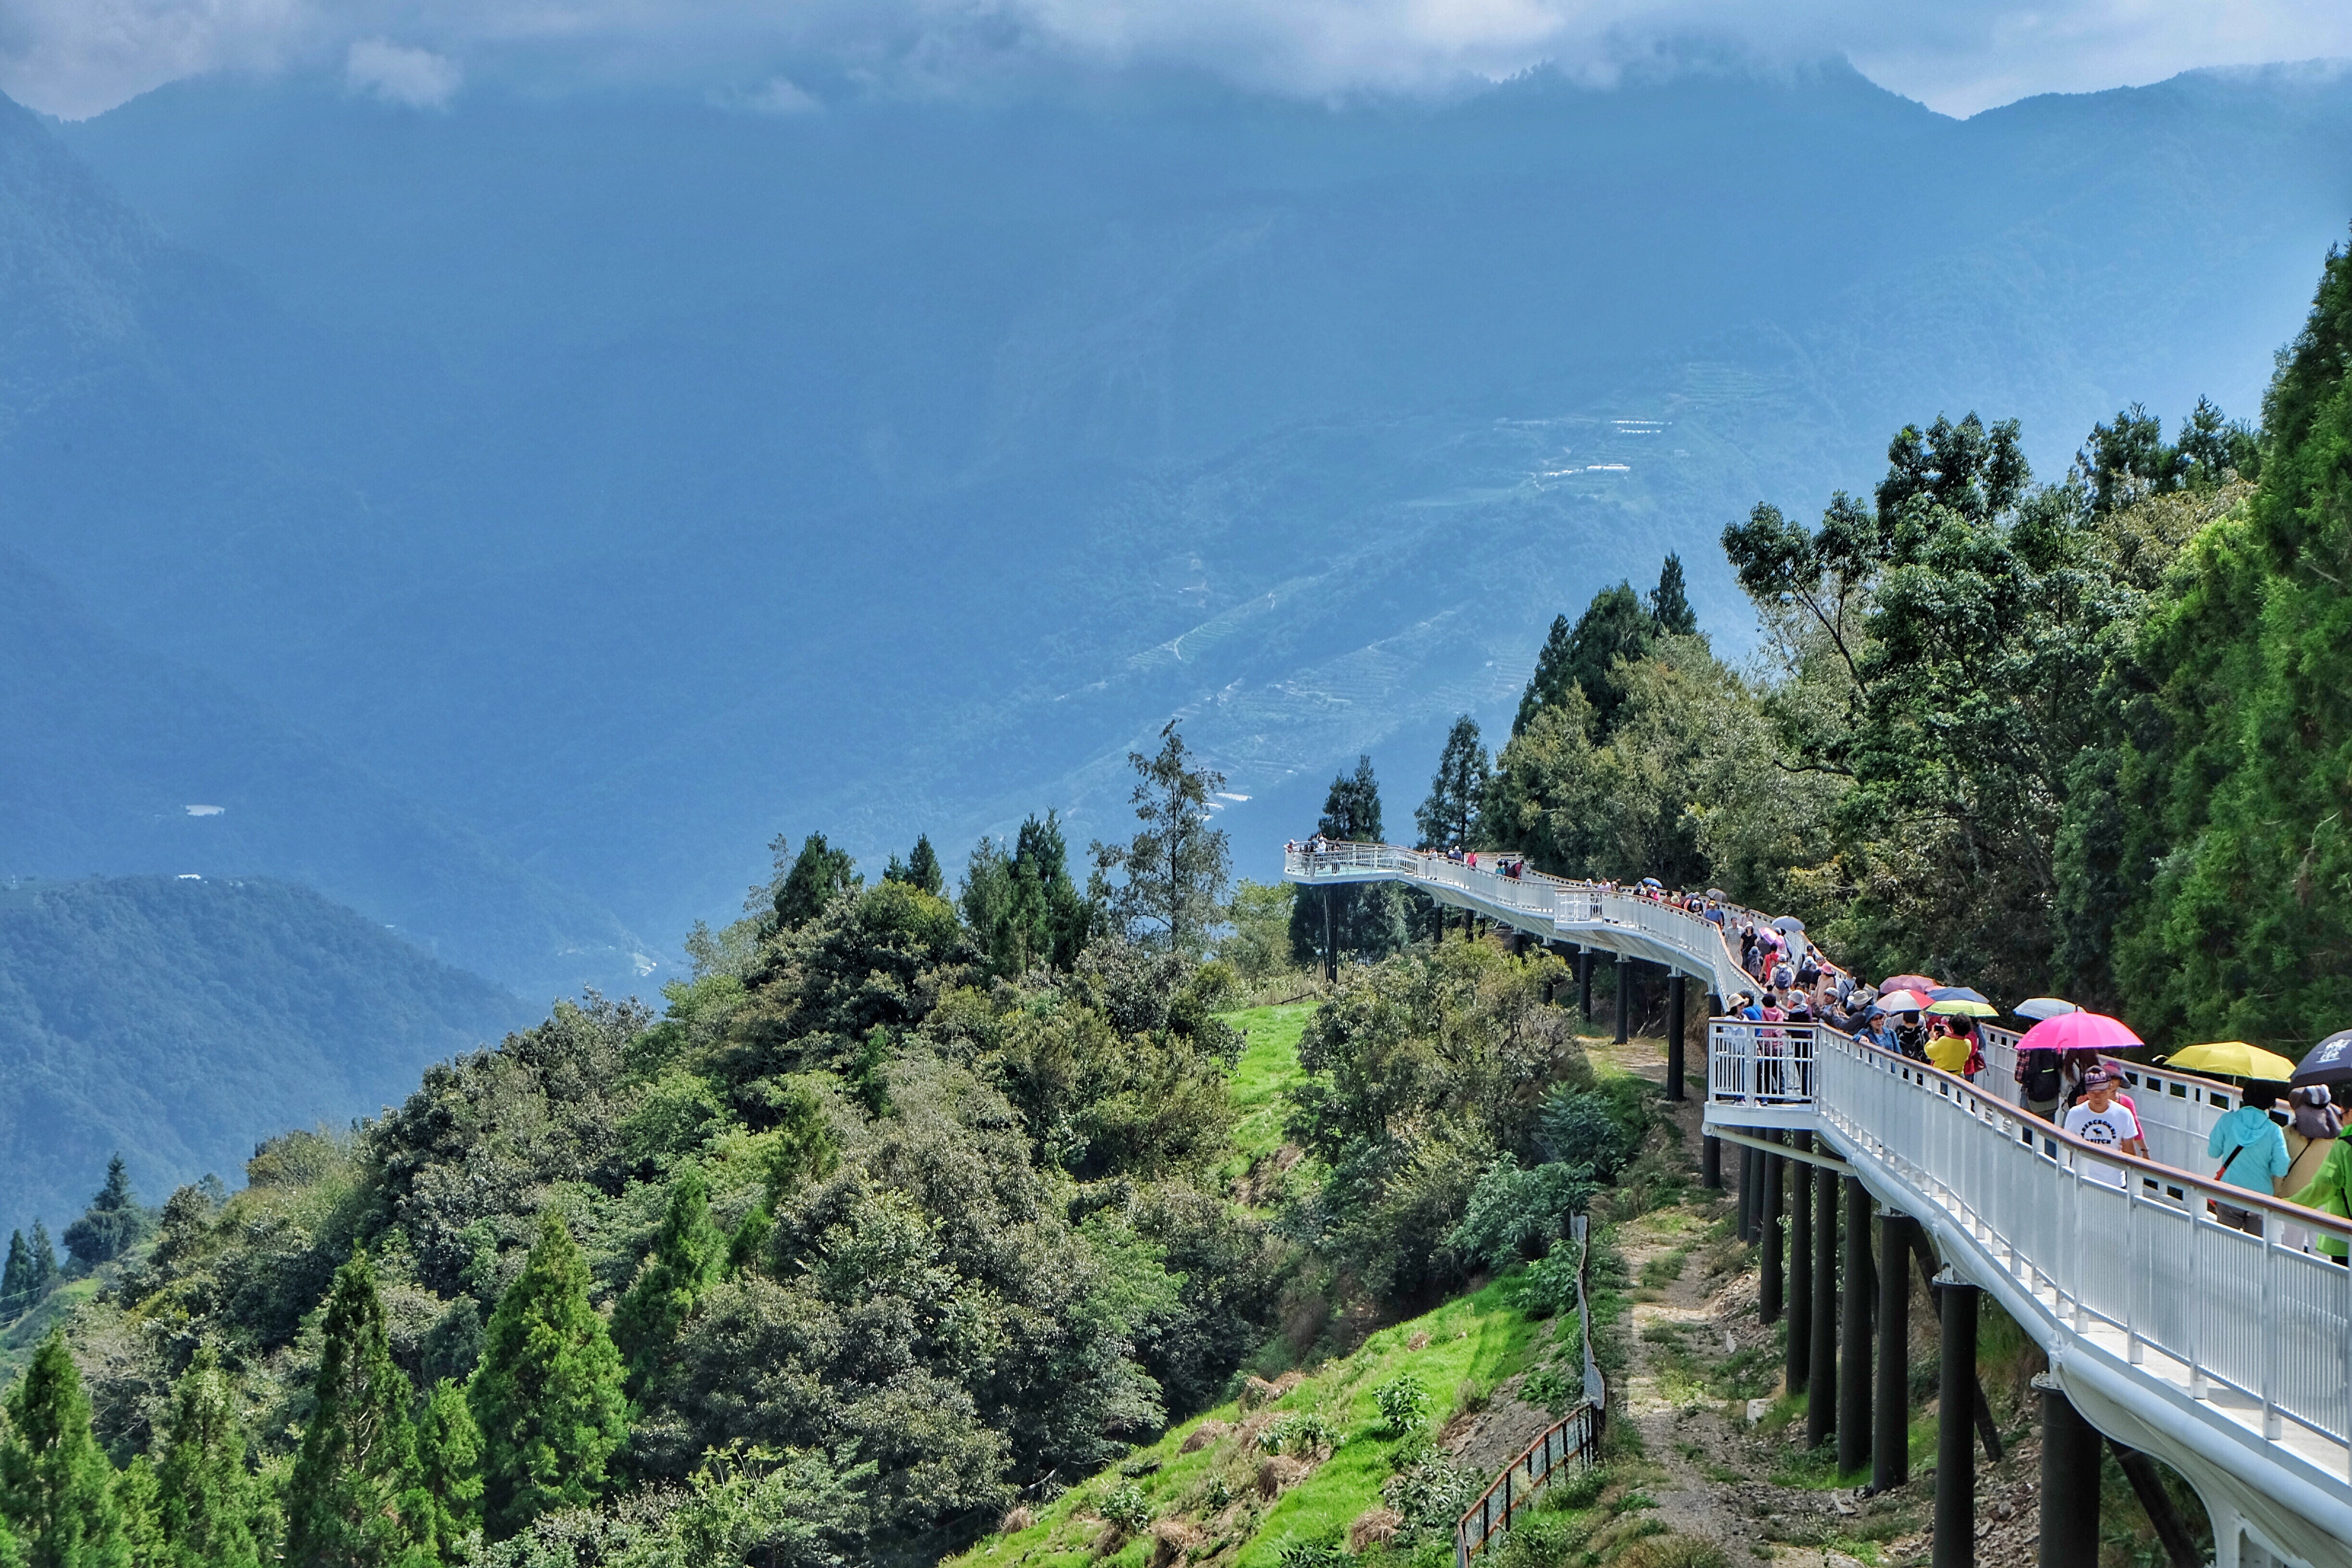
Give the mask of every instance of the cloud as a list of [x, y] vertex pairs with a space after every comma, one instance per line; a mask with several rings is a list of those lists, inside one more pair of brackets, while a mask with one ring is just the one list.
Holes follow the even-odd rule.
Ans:
[[1206, 70], [1247, 86], [1307, 96], [1449, 88], [1549, 63], [1591, 82], [1696, 47], [1773, 61], [1844, 56], [1883, 85], [1959, 114], [2037, 92], [2083, 90], [2155, 80], [2196, 67], [2352, 55], [2352, 7], [2333, 0], [1941, 0], [1934, 5], [1891, 5], [1876, 0], [6, 0], [0, 4], [0, 89], [49, 112], [86, 116], [169, 79], [215, 69], [344, 68], [354, 85], [404, 103], [446, 103], [461, 60], [486, 70], [549, 62], [605, 83], [634, 79], [690, 83], [730, 104], [797, 112], [814, 101], [799, 82], [954, 84], [1041, 60], [1097, 66], [1167, 65]]
[[425, 49], [396, 45], [379, 37], [354, 41], [347, 50], [345, 79], [351, 89], [410, 108], [445, 109], [462, 80], [462, 69], [456, 61]]

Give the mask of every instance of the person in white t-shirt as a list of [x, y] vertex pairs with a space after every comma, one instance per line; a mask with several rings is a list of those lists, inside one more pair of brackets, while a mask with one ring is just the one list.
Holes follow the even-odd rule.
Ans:
[[[2084, 1082], [2085, 1099], [2067, 1111], [2063, 1131], [2091, 1143], [2146, 1159], [2147, 1149], [2133, 1110], [2115, 1100], [2116, 1077], [2104, 1067], [2093, 1068]], [[2120, 1169], [2109, 1184], [2123, 1185]]]

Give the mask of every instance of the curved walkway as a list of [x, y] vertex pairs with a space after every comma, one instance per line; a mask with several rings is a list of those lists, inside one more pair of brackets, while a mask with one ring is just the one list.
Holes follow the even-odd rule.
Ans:
[[[2064, 1134], [2003, 1099], [2011, 1036], [1990, 1030], [1983, 1089], [1819, 1026], [1776, 1025], [1771, 1035], [1734, 1019], [1710, 1024], [1707, 1130], [1740, 1142], [1774, 1128], [1810, 1131], [1881, 1204], [1920, 1221], [1953, 1275], [1990, 1293], [2046, 1351], [2053, 1376], [2085, 1419], [2121, 1443], [2158, 1455], [2197, 1488], [2215, 1528], [2218, 1568], [2265, 1568], [2273, 1562], [2352, 1568], [2352, 1272], [2285, 1245], [2287, 1226], [2352, 1238], [2347, 1223], [2214, 1183], [2200, 1173], [2206, 1127], [2231, 1103], [2225, 1086], [2126, 1064], [2154, 1152], [2173, 1163], [2116, 1155]], [[1653, 962], [1703, 980], [1718, 998], [1751, 984], [1716, 925], [1641, 896], [1529, 873], [1519, 878], [1386, 845], [1290, 850], [1285, 878], [1303, 885], [1380, 879], [1410, 882], [1442, 901], [1538, 936]], [[2269, 1212], [2262, 1239], [2220, 1226], [2207, 1212], [2210, 1199]]]

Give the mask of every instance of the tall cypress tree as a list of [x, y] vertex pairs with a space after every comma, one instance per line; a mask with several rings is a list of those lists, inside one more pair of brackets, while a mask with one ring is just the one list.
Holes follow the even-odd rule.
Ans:
[[417, 1419], [418, 1462], [423, 1490], [431, 1501], [433, 1539], [444, 1555], [479, 1527], [483, 1489], [480, 1436], [462, 1385], [445, 1378], [436, 1384]]
[[31, 1279], [33, 1266], [31, 1247], [19, 1229], [12, 1231], [4, 1269], [0, 1269], [0, 1318], [15, 1318], [31, 1305]]
[[320, 1365], [314, 1384], [314, 1409], [296, 1461], [288, 1494], [287, 1558], [308, 1568], [383, 1568], [430, 1545], [430, 1508], [420, 1489], [412, 1415], [413, 1385], [391, 1358], [383, 1312], [371, 1262], [362, 1251], [337, 1271], [325, 1316]]
[[726, 1241], [709, 1217], [707, 1185], [699, 1172], [689, 1165], [671, 1184], [667, 1211], [653, 1249], [614, 1310], [612, 1335], [628, 1367], [630, 1390], [642, 1398], [695, 1302], [719, 1274], [726, 1259]]
[[1478, 847], [1478, 816], [1491, 780], [1491, 766], [1477, 723], [1465, 713], [1455, 720], [1444, 748], [1428, 798], [1415, 814], [1421, 849], [1440, 850]]
[[483, 1356], [468, 1395], [482, 1436], [486, 1532], [495, 1541], [510, 1536], [549, 1510], [588, 1503], [603, 1492], [608, 1460], [625, 1440], [629, 1413], [622, 1360], [589, 1297], [590, 1277], [584, 1259], [561, 1216], [551, 1209], [543, 1215], [540, 1236], [520, 1275], [502, 1296], [487, 1329]]
[[92, 1266], [121, 1256], [146, 1235], [152, 1226], [152, 1216], [139, 1205], [122, 1157], [118, 1152], [110, 1158], [104, 1184], [84, 1215], [68, 1226], [63, 1237], [68, 1248], [84, 1266]]
[[37, 1217], [31, 1237], [30, 1274], [33, 1302], [37, 1304], [57, 1283], [60, 1271], [58, 1257], [44, 1223]]
[[114, 1473], [92, 1435], [90, 1405], [60, 1328], [45, 1339], [5, 1403], [9, 1429], [0, 1446], [0, 1510], [19, 1533], [30, 1568], [131, 1568], [131, 1555], [117, 1505]]
[[1692, 636], [1698, 632], [1697, 620], [1687, 597], [1685, 570], [1677, 553], [1669, 553], [1664, 559], [1658, 585], [1648, 597], [1652, 617], [1662, 635]]
[[253, 1529], [254, 1484], [246, 1468], [247, 1439], [229, 1384], [210, 1346], [201, 1348], [174, 1387], [163, 1452], [158, 1468], [161, 1531], [174, 1568], [257, 1568], [260, 1557]]

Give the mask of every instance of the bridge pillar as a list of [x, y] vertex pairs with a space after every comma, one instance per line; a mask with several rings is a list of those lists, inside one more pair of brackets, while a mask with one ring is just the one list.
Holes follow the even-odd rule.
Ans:
[[1632, 963], [1622, 953], [1617, 956], [1614, 1044], [1628, 1043], [1631, 1005]]
[[1710, 1135], [1702, 1139], [1701, 1179], [1703, 1189], [1719, 1190], [1722, 1185], [1721, 1164], [1721, 1140]]
[[[1784, 1391], [1791, 1394], [1808, 1386], [1811, 1365], [1814, 1247], [1809, 1181], [1811, 1165], [1793, 1159], [1788, 1166], [1791, 1176], [1790, 1204], [1790, 1235], [1788, 1276], [1789, 1293], [1784, 1362]], [[1790, 1134], [1796, 1150], [1810, 1151], [1812, 1140], [1810, 1131], [1797, 1131]]]
[[[1762, 1191], [1761, 1243], [1762, 1255], [1759, 1305], [1760, 1321], [1768, 1326], [1780, 1320], [1784, 1304], [1783, 1244], [1783, 1176], [1788, 1164], [1780, 1155], [1767, 1154]], [[1779, 1132], [1768, 1132], [1766, 1136], [1775, 1142], [1781, 1141]]]
[[1333, 910], [1333, 888], [1326, 886], [1322, 890], [1325, 967], [1327, 984], [1336, 984], [1337, 970]]
[[1845, 1214], [1844, 1291], [1843, 1302], [1837, 1400], [1838, 1465], [1842, 1473], [1859, 1469], [1871, 1455], [1874, 1436], [1872, 1418], [1872, 1321], [1874, 1303], [1866, 1283], [1871, 1271], [1871, 1198], [1860, 1180], [1849, 1175], [1843, 1179]]
[[1580, 1016], [1583, 1021], [1589, 1025], [1592, 1017], [1592, 975], [1594, 952], [1591, 947], [1580, 947], [1578, 953], [1577, 963]]
[[1976, 1287], [1948, 1276], [1937, 1279], [1941, 1338], [1937, 1463], [1932, 1543], [1932, 1568], [1975, 1568], [1975, 1437], [1971, 1421], [1976, 1395], [1978, 1294]]
[[1908, 1360], [1910, 1280], [1907, 1255], [1912, 1248], [1911, 1220], [1902, 1214], [1883, 1211], [1879, 1217], [1880, 1254], [1875, 1410], [1872, 1447], [1872, 1491], [1880, 1492], [1905, 1485], [1908, 1479]]
[[1685, 1033], [1686, 1026], [1686, 976], [1677, 970], [1669, 979], [1667, 1004], [1666, 1100], [1678, 1103], [1685, 1099]]
[[2042, 1397], [2042, 1437], [2039, 1563], [2042, 1568], [2069, 1568], [2097, 1563], [2099, 1544], [2101, 1435], [2082, 1417], [2056, 1379], [2044, 1373], [2032, 1380]]
[[1813, 1279], [1808, 1373], [1807, 1447], [1819, 1447], [1828, 1441], [1836, 1427], [1838, 1216], [1839, 1173], [1825, 1166], [1811, 1169], [1814, 1205]]

